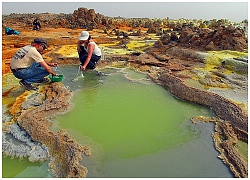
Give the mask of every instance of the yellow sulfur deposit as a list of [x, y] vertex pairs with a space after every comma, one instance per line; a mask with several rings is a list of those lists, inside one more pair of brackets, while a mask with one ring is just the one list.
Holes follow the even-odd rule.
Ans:
[[[247, 53], [235, 51], [225, 50], [223, 51], [210, 51], [206, 54], [208, 55], [206, 59], [205, 58], [206, 66], [206, 70], [210, 70], [209, 71], [213, 70], [217, 67], [221, 67], [222, 66], [222, 62], [226, 60], [236, 58], [240, 58], [247, 57], [248, 55]], [[223, 73], [232, 73], [232, 68], [226, 68], [226, 71]]]
[[57, 51], [55, 51], [57, 52], [55, 53], [62, 54], [66, 57], [78, 57], [78, 55], [76, 45], [64, 45]]

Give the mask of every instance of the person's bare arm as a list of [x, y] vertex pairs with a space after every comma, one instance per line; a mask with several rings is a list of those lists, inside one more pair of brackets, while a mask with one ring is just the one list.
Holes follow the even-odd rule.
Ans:
[[59, 64], [56, 63], [46, 63], [50, 66], [55, 67]]
[[54, 76], [58, 76], [59, 75], [54, 72], [53, 71], [49, 65], [44, 61], [43, 61], [39, 63], [44, 67], [46, 71]]
[[88, 47], [88, 56], [84, 64], [83, 64], [81, 69], [84, 70], [86, 69], [86, 67], [88, 64], [92, 56], [93, 51], [95, 47], [94, 44], [89, 44]]

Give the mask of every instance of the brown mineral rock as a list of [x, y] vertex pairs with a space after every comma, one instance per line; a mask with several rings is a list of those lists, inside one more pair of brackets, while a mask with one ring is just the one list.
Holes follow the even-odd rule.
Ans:
[[160, 41], [161, 41], [163, 45], [167, 45], [170, 41], [171, 39], [170, 35], [166, 34], [165, 34], [161, 36]]
[[235, 177], [243, 178], [247, 178], [248, 176], [248, 165], [246, 161], [240, 156], [236, 146], [237, 140], [238, 142], [237, 136], [234, 131], [230, 123], [222, 121], [218, 121], [220, 122], [216, 122], [215, 129], [216, 132], [213, 135], [213, 137], [215, 144], [216, 149], [222, 154], [219, 157], [223, 160], [225, 164], [229, 165], [230, 170], [235, 174]]
[[41, 93], [46, 95], [42, 97], [41, 95], [43, 103], [40, 103], [40, 105], [34, 106], [28, 104], [24, 105], [28, 100], [33, 104], [32, 102], [39, 94], [33, 97], [32, 94], [24, 94], [25, 98], [20, 96], [20, 101], [16, 101], [11, 110], [12, 115], [15, 117], [19, 125], [30, 135], [33, 140], [41, 143], [47, 146], [49, 150], [50, 157], [50, 161], [49, 165], [52, 170], [52, 174], [56, 177], [66, 178], [81, 177], [87, 177], [87, 168], [80, 164], [83, 155], [91, 155], [90, 148], [86, 146], [82, 146], [70, 137], [64, 129], [58, 132], [53, 132], [49, 130], [51, 123], [48, 119], [53, 116], [61, 112], [68, 110], [71, 106], [69, 102], [72, 95], [61, 83], [50, 83], [52, 84], [45, 85]]
[[212, 40], [205, 48], [207, 51], [211, 51], [215, 50], [215, 46]]
[[221, 26], [214, 30], [208, 29], [201, 29], [198, 31], [190, 28], [186, 26], [180, 30], [180, 36], [178, 39], [175, 37], [171, 36], [171, 38], [166, 38], [169, 37], [164, 34], [164, 36], [163, 34], [160, 40], [164, 43], [162, 44], [167, 45], [170, 41], [175, 41], [179, 43], [178, 45], [190, 48], [202, 50], [229, 50], [242, 51], [247, 50], [248, 45], [248, 41], [246, 35], [245, 37], [244, 31], [231, 25], [226, 28]]

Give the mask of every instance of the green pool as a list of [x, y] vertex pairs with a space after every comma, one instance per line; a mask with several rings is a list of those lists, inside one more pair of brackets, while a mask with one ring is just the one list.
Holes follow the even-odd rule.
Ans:
[[[191, 123], [190, 118], [198, 115], [209, 116], [214, 116], [213, 112], [208, 108], [191, 103], [183, 101], [174, 97], [164, 88], [150, 81], [145, 74], [138, 73], [132, 70], [123, 68], [117, 69], [112, 68], [103, 70], [101, 73], [93, 70], [84, 72], [84, 77], [76, 78], [78, 68], [70, 66], [61, 68], [64, 73], [64, 78], [62, 82], [70, 89], [75, 91], [72, 101], [74, 105], [71, 111], [54, 119], [56, 125], [50, 129], [56, 130], [62, 128], [67, 130], [70, 135], [83, 145], [89, 145], [92, 151], [92, 155], [83, 159], [82, 164], [88, 168], [88, 177], [167, 177], [233, 177], [227, 166], [225, 166], [221, 160], [216, 157], [220, 154], [214, 148], [211, 135], [213, 132], [213, 124], [209, 123], [202, 123], [195, 125]], [[20, 169], [20, 175], [13, 173], [13, 177], [23, 177], [23, 173], [30, 177], [28, 174], [32, 172], [30, 163], [26, 163], [28, 167], [24, 170]], [[11, 166], [5, 162], [3, 160], [3, 177], [5, 173], [6, 166]], [[41, 167], [46, 165], [42, 164], [36, 168], [42, 171], [48, 171]], [[49, 177], [48, 173], [41, 173], [41, 177]]]

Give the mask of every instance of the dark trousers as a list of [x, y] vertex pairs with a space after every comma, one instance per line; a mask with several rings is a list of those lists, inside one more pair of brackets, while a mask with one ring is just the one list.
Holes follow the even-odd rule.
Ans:
[[[92, 56], [88, 64], [87, 63], [87, 68], [91, 69], [95, 69], [96, 68], [96, 64], [101, 57], [102, 56], [99, 56], [92, 54]], [[88, 54], [83, 54], [85, 55], [79, 55], [79, 58], [82, 65], [84, 64], [88, 56]]]

